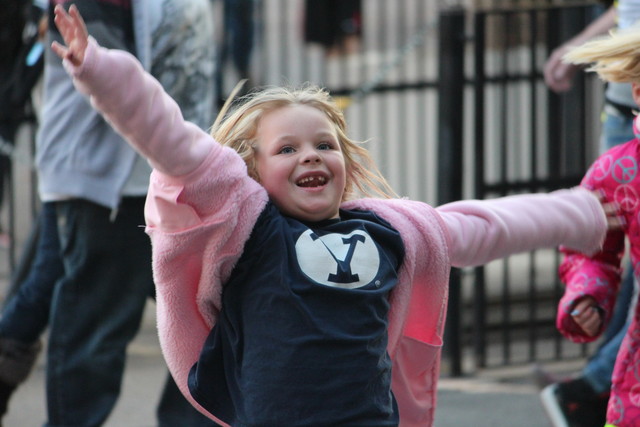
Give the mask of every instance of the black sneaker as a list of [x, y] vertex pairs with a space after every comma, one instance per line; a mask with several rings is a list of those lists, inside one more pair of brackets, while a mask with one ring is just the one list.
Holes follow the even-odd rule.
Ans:
[[597, 394], [583, 378], [579, 378], [550, 385], [544, 388], [540, 394], [542, 404], [551, 422], [554, 427], [602, 427], [606, 421], [606, 412], [609, 393]]

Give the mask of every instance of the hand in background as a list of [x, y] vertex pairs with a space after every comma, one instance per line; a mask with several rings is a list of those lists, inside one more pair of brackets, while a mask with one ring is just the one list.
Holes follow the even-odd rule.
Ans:
[[554, 50], [545, 64], [543, 71], [545, 83], [551, 90], [557, 93], [567, 92], [572, 86], [574, 77], [579, 69], [576, 65], [564, 62], [562, 58], [569, 51], [570, 47], [566, 45], [562, 45]]
[[617, 25], [617, 7], [612, 5], [601, 15], [568, 41], [553, 50], [544, 66], [543, 72], [546, 85], [554, 92], [559, 93], [568, 91], [572, 86], [574, 77], [581, 67], [576, 65], [564, 62], [562, 58], [572, 47], [579, 46], [595, 37], [602, 36], [606, 34]]
[[578, 301], [573, 310], [571, 315], [574, 320], [583, 330], [588, 336], [595, 336], [600, 331], [602, 324], [602, 318], [601, 313], [594, 298], [587, 296]]
[[76, 6], [71, 4], [68, 14], [60, 4], [55, 7], [55, 17], [54, 21], [64, 40], [66, 47], [55, 41], [52, 44], [52, 48], [55, 53], [62, 58], [70, 61], [73, 65], [77, 66], [81, 65], [84, 60], [85, 51], [88, 44], [88, 32], [85, 24]]

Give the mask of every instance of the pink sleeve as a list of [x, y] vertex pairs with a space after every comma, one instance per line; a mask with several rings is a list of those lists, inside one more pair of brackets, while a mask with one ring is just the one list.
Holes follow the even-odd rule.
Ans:
[[[607, 241], [603, 250], [591, 258], [573, 251], [566, 251], [566, 256], [559, 269], [560, 279], [566, 286], [564, 294], [559, 303], [556, 322], [556, 326], [563, 335], [574, 342], [589, 342], [595, 340], [597, 336], [587, 336], [573, 319], [571, 315], [576, 303], [586, 295], [593, 297], [603, 311], [603, 327], [611, 317], [620, 281], [620, 271], [619, 265], [622, 254], [618, 255], [607, 249], [611, 242]], [[613, 254], [619, 261], [610, 262], [606, 261]], [[624, 248], [624, 237], [622, 241]]]
[[211, 137], [194, 124], [185, 121], [177, 104], [164, 90], [158, 81], [144, 71], [141, 65], [133, 55], [119, 50], [109, 50], [99, 46], [91, 37], [84, 60], [80, 67], [74, 67], [68, 60], [63, 63], [74, 79], [74, 83], [79, 91], [90, 97], [91, 103], [120, 134], [158, 170], [166, 174], [176, 176], [184, 175], [196, 169], [211, 150], [219, 147]]
[[597, 198], [589, 192], [581, 188], [562, 190], [547, 194], [532, 194], [512, 196], [489, 200], [471, 200], [450, 203], [437, 208], [443, 219], [450, 236], [450, 255], [452, 265], [458, 267], [478, 265], [516, 253], [543, 248], [554, 248], [562, 245], [588, 253], [593, 253], [601, 248], [607, 228], [606, 216]]

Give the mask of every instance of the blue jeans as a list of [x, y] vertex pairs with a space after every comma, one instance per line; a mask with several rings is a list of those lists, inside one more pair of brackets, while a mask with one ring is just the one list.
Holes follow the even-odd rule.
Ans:
[[[593, 388], [598, 394], [609, 390], [611, 386], [611, 379], [615, 362], [619, 348], [629, 326], [628, 315], [634, 291], [634, 275], [631, 263], [625, 268], [615, 307], [610, 321], [603, 334], [603, 340], [584, 368], [582, 373], [583, 377]], [[600, 144], [603, 152], [619, 144], [629, 141], [635, 137], [633, 133], [633, 118], [617, 111], [614, 107], [607, 105], [605, 107]]]
[[[127, 348], [139, 329], [146, 300], [153, 292], [151, 268], [151, 244], [142, 226], [144, 222], [143, 211], [144, 197], [124, 198], [114, 220], [110, 220], [111, 210], [84, 200], [73, 200], [56, 203], [57, 222], [64, 273], [56, 285], [52, 296], [47, 361], [47, 384], [48, 426], [75, 426], [90, 427], [102, 425], [112, 410], [119, 395]], [[171, 406], [164, 398], [158, 413], [161, 420], [164, 407], [179, 406], [197, 422], [186, 421], [179, 425], [215, 425], [190, 406], [182, 396], [177, 395], [179, 402]], [[166, 385], [176, 388], [171, 380]]]
[[37, 241], [35, 249], [36, 256], [30, 266], [28, 274], [17, 290], [15, 295], [10, 298], [5, 307], [0, 322], [0, 337], [9, 338], [29, 344], [38, 340], [48, 325], [51, 300], [54, 285], [63, 273], [63, 267], [59, 255], [59, 243], [57, 231], [55, 205], [51, 203], [43, 203], [38, 219]]

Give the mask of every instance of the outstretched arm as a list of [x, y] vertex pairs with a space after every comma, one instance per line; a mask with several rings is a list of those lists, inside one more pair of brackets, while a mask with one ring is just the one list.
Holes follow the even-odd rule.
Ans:
[[450, 255], [452, 265], [458, 267], [479, 265], [500, 258], [517, 253], [542, 248], [553, 248], [563, 245], [588, 253], [594, 253], [601, 248], [607, 228], [611, 226], [609, 215], [595, 194], [581, 188], [576, 188], [571, 190], [562, 190], [547, 194], [533, 194], [512, 196], [488, 200], [467, 200], [450, 203], [437, 208], [447, 227], [450, 238]]

